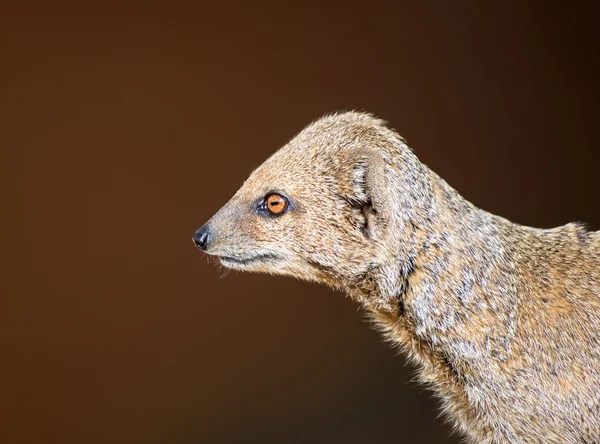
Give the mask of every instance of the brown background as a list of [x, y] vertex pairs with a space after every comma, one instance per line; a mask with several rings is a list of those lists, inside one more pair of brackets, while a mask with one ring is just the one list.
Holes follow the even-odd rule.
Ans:
[[353, 443], [458, 442], [441, 419], [429, 392], [409, 383], [413, 370], [373, 331], [352, 302], [326, 289], [290, 279], [232, 273], [224, 279], [191, 244], [190, 237], [237, 189], [249, 172], [311, 120], [327, 112], [346, 109], [368, 110], [386, 119], [405, 136], [420, 158], [475, 204], [523, 224], [547, 227], [580, 220], [600, 230], [597, 132], [599, 93], [598, 12], [586, 5], [559, 7], [550, 3], [504, 2], [421, 3], [312, 5], [292, 6], [178, 4], [169, 3], [84, 9], [76, 4], [3, 7], [0, 17], [0, 152], [5, 263], [0, 298], [0, 443]]

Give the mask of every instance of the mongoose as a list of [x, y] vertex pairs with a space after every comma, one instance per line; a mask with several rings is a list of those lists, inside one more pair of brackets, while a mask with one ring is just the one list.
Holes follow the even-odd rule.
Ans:
[[229, 202], [192, 236], [195, 243], [205, 253], [219, 257], [225, 268], [292, 276], [329, 285], [362, 304], [386, 337], [405, 351], [417, 367], [420, 380], [431, 386], [440, 399], [444, 413], [469, 442], [494, 443], [506, 442], [600, 443], [600, 231], [592, 232], [575, 223], [552, 229], [524, 227], [475, 207], [417, 159], [403, 139], [384, 122], [366, 113], [347, 112], [324, 117], [311, 124], [255, 170]]

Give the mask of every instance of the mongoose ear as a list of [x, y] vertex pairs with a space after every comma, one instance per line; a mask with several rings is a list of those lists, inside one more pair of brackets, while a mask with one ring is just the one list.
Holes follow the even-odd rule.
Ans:
[[373, 150], [365, 150], [355, 152], [353, 175], [353, 186], [356, 203], [360, 208], [364, 218], [363, 234], [367, 237], [371, 238], [384, 229], [389, 215], [389, 192], [387, 188], [385, 169], [385, 162], [380, 153]]

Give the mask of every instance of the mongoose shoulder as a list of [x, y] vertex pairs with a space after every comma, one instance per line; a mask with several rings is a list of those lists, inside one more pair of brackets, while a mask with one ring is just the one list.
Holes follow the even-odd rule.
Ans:
[[553, 229], [535, 229], [516, 224], [475, 207], [418, 160], [399, 135], [371, 115], [351, 112], [327, 116], [311, 124], [254, 171], [233, 198], [193, 235], [196, 245], [210, 255], [218, 256], [224, 266], [241, 270], [286, 275], [323, 283], [343, 291], [362, 304], [389, 340], [403, 349], [416, 364], [422, 381], [430, 385], [441, 399], [443, 409], [455, 426], [472, 442], [600, 442], [600, 232], [590, 232], [576, 223]]

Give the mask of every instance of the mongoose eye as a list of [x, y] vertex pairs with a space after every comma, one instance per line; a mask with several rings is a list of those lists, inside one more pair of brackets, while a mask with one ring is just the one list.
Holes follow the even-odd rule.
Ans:
[[265, 199], [265, 203], [266, 207], [270, 214], [275, 215], [281, 215], [287, 210], [289, 206], [289, 202], [287, 198], [281, 195], [276, 193], [268, 194]]

